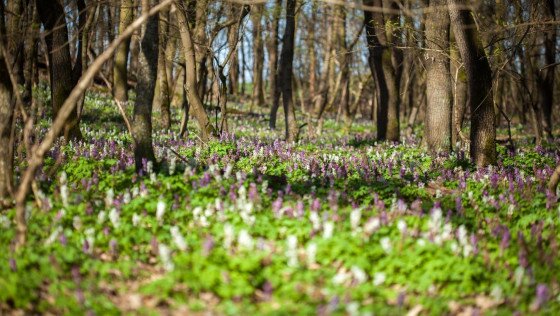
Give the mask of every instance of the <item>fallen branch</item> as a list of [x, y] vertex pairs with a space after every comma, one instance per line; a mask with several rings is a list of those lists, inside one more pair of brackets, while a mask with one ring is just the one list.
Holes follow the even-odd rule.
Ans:
[[560, 181], [560, 165], [558, 165], [552, 175], [548, 183], [548, 188], [552, 193], [556, 193], [556, 190]]
[[140, 16], [116, 38], [112, 42], [102, 54], [98, 56], [88, 69], [82, 75], [80, 79], [67, 98], [61, 107], [56, 118], [53, 122], [51, 128], [40, 143], [34, 147], [34, 151], [28, 161], [28, 166], [22, 175], [20, 184], [16, 193], [16, 238], [15, 243], [17, 249], [25, 245], [27, 228], [25, 212], [25, 201], [36, 172], [38, 168], [42, 165], [44, 156], [50, 149], [57, 138], [70, 114], [76, 106], [78, 101], [90, 86], [96, 74], [100, 71], [103, 64], [111, 58], [119, 45], [132, 35], [134, 31], [141, 27], [148, 18], [154, 15], [171, 4], [174, 0], [165, 0]]

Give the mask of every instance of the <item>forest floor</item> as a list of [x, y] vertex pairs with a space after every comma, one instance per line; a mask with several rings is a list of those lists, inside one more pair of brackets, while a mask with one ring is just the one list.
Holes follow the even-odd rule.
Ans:
[[82, 125], [85, 142], [62, 146], [60, 142], [50, 153], [38, 177], [37, 206], [30, 198], [28, 246], [15, 253], [11, 244], [14, 238], [13, 209], [0, 214], [0, 314], [215, 314], [345, 314], [352, 315], [395, 314], [422, 315], [454, 314], [458, 315], [527, 313], [552, 314], [560, 311], [560, 264], [559, 249], [560, 209], [554, 196], [545, 192], [545, 185], [560, 157], [560, 142], [535, 149], [522, 126], [514, 126], [515, 153], [499, 145], [499, 165], [477, 170], [469, 162], [464, 152], [432, 158], [419, 146], [421, 128], [401, 144], [375, 143], [372, 123], [358, 120], [347, 135], [335, 120], [326, 120], [323, 136], [294, 145], [277, 140], [283, 137], [283, 121], [279, 120], [279, 131], [270, 131], [264, 118], [239, 115], [229, 121], [235, 133], [202, 146], [196, 143], [194, 121], [189, 139], [182, 139], [175, 133], [154, 131], [154, 146], [160, 163], [156, 173], [148, 166], [144, 177], [135, 176], [131, 140], [114, 105], [103, 94], [89, 94]]

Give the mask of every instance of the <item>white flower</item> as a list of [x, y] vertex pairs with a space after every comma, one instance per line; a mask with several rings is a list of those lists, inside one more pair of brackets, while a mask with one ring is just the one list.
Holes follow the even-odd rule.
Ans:
[[4, 215], [0, 215], [0, 227], [7, 229], [10, 227], [10, 220]]
[[64, 171], [62, 171], [60, 176], [59, 180], [61, 184], [66, 184], [67, 182], [67, 173]]
[[169, 170], [169, 174], [172, 175], [175, 173], [176, 167], [176, 159], [174, 155], [173, 157], [171, 157], [170, 161]]
[[376, 286], [378, 286], [384, 283], [386, 279], [386, 277], [385, 273], [381, 272], [378, 272], [374, 274], [373, 279], [373, 284]]
[[176, 246], [182, 251], [186, 251], [187, 249], [187, 245], [184, 238], [181, 234], [178, 227], [176, 226], [172, 226], [170, 229], [171, 234], [173, 238], [173, 240]]
[[172, 261], [171, 260], [171, 251], [167, 246], [163, 244], [158, 244], [159, 255], [165, 270], [167, 271], [171, 271], [174, 269], [174, 265]]
[[109, 213], [109, 218], [112, 224], [115, 228], [118, 228], [120, 224], [120, 216], [118, 212], [115, 208], [112, 208], [110, 212]]
[[61, 185], [60, 190], [61, 198], [64, 206], [67, 207], [68, 207], [68, 188], [66, 184], [62, 184], [64, 185]]
[[79, 230], [80, 230], [82, 226], [82, 222], [80, 217], [76, 215], [76, 216], [73, 217], [73, 225], [74, 229]]
[[329, 239], [332, 237], [334, 229], [334, 223], [331, 221], [329, 221], [324, 224], [323, 233], [323, 238], [328, 239]]
[[124, 193], [123, 198], [123, 203], [126, 204], [130, 203], [131, 199], [131, 195], [128, 191]]
[[224, 226], [224, 247], [228, 250], [231, 246], [235, 237], [234, 232], [233, 226], [231, 224], [227, 223]]
[[332, 282], [335, 284], [339, 285], [344, 283], [348, 278], [348, 276], [345, 270], [341, 268], [333, 278]]
[[293, 235], [291, 235], [287, 237], [287, 246], [286, 255], [288, 258], [288, 266], [292, 267], [296, 267], [298, 263], [297, 252], [297, 246], [298, 244], [297, 237]]
[[384, 237], [380, 240], [380, 244], [382, 248], [386, 253], [390, 253], [392, 249], [391, 241], [389, 237]]
[[353, 301], [353, 302], [348, 303], [346, 306], [346, 311], [348, 315], [353, 316], [359, 315], [359, 307], [360, 307], [358, 302]]
[[405, 221], [403, 220], [399, 220], [397, 224], [397, 227], [401, 233], [401, 234], [405, 234], [407, 229], [407, 225]]
[[380, 226], [380, 222], [379, 218], [375, 217], [372, 218], [371, 217], [365, 225], [364, 224], [364, 229], [366, 233], [370, 234], [378, 230]]
[[358, 229], [360, 223], [361, 217], [361, 209], [357, 208], [359, 209], [354, 209], [350, 214], [350, 220], [352, 229], [354, 230]]
[[87, 241], [89, 247], [88, 248], [87, 252], [89, 253], [93, 253], [93, 251], [95, 240], [95, 232], [94, 228], [87, 228], [84, 233], [86, 237], [85, 238], [86, 242]]
[[133, 226], [137, 226], [139, 223], [141, 219], [141, 217], [136, 213], [135, 212], [132, 216], [132, 220]]
[[312, 224], [313, 228], [313, 230], [317, 231], [319, 230], [321, 225], [321, 221], [317, 212], [310, 212], [309, 218]]
[[110, 207], [113, 203], [114, 199], [114, 192], [112, 188], [106, 191], [106, 195], [105, 200], [106, 207]]
[[459, 241], [463, 246], [467, 244], [468, 243], [467, 232], [467, 231], [464, 225], [460, 225], [460, 226], [457, 231], [457, 237]]
[[355, 280], [360, 284], [365, 282], [366, 280], [367, 282], [367, 275], [364, 270], [357, 266], [352, 266], [351, 269], [351, 271], [353, 275]]
[[97, 222], [98, 224], [102, 224], [105, 220], [106, 216], [106, 212], [102, 210], [98, 213]]
[[45, 243], [46, 246], [50, 245], [56, 241], [56, 239], [62, 231], [62, 227], [61, 226], [57, 226], [52, 232], [46, 240]]
[[241, 230], [239, 233], [238, 238], [238, 244], [240, 248], [243, 248], [247, 250], [252, 250], [254, 245], [254, 242], [252, 238], [249, 233], [245, 230]]
[[156, 213], [156, 218], [160, 223], [166, 211], [166, 204], [160, 197], [160, 199], [157, 204]]
[[224, 172], [224, 178], [227, 179], [231, 176], [231, 173], [233, 169], [233, 166], [230, 164], [229, 163], [226, 167], [226, 168]]
[[449, 223], [448, 223], [444, 225], [443, 228], [441, 235], [441, 237], [443, 240], [447, 240], [451, 238], [452, 234], [452, 225]]
[[314, 243], [309, 243], [306, 248], [307, 262], [308, 266], [310, 266], [314, 265], [316, 261], [317, 245]]

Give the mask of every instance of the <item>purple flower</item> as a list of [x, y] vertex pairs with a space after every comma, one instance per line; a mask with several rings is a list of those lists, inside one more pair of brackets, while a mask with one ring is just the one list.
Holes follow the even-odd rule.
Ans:
[[320, 202], [318, 198], [315, 198], [312, 203], [310, 207], [311, 211], [316, 212], [318, 212], [320, 210], [321, 206]]
[[536, 302], [535, 302], [538, 308], [542, 307], [548, 300], [549, 298], [549, 291], [548, 287], [544, 284], [539, 284], [536, 289]]

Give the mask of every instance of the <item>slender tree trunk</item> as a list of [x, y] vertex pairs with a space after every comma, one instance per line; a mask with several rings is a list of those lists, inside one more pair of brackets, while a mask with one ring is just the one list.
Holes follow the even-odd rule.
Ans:
[[[229, 65], [228, 82], [229, 84], [228, 89], [228, 93], [234, 96], [238, 94], [239, 87], [238, 86], [239, 72], [238, 49], [237, 49], [239, 38], [239, 30], [240, 26], [239, 23], [235, 23], [228, 28], [228, 46], [230, 50], [234, 50], [230, 58]], [[237, 19], [242, 8], [241, 4], [231, 3], [229, 5], [229, 11], [228, 13], [229, 19]]]
[[[53, 117], [56, 117], [61, 106], [69, 95], [81, 73], [81, 57], [79, 57], [77, 62], [73, 69], [68, 42], [68, 31], [66, 23], [64, 8], [57, 0], [50, 0], [46, 1], [36, 0], [37, 7], [41, 21], [46, 32], [45, 39], [47, 45], [50, 69], [51, 100], [53, 108]], [[79, 127], [79, 121], [77, 115], [77, 110], [75, 107], [65, 124], [63, 135], [68, 140], [80, 140], [82, 137]]]
[[426, 77], [427, 83], [426, 87], [427, 103], [425, 121], [425, 132], [428, 150], [433, 153], [442, 151], [447, 153], [452, 149], [451, 144], [451, 135], [452, 101], [449, 53], [449, 29], [450, 25], [447, 7], [447, 0], [430, 0], [429, 8], [429, 12], [426, 16], [426, 42], [427, 48], [425, 56]]
[[276, 0], [272, 16], [272, 21], [269, 42], [268, 41], [269, 64], [269, 77], [270, 95], [270, 99], [273, 103], [271, 109], [269, 122], [269, 126], [272, 130], [276, 128], [276, 118], [279, 105], [276, 97], [279, 92], [277, 80], [278, 74], [278, 53], [279, 41], [278, 37], [279, 29], [279, 23], [282, 7], [282, 0]]
[[262, 23], [261, 23], [263, 14], [264, 6], [263, 4], [255, 4], [251, 13], [251, 18], [253, 26], [253, 96], [253, 103], [260, 107], [265, 106], [264, 92], [263, 75], [264, 53], [264, 48]]
[[[138, 65], [138, 72], [136, 90], [136, 98], [134, 106], [132, 124], [132, 131], [134, 142], [134, 151], [136, 171], [140, 173], [147, 162], [156, 163], [152, 142], [152, 106], [157, 75], [159, 38], [158, 33], [158, 16], [156, 15], [149, 18], [147, 23], [142, 28], [142, 32]], [[158, 0], [142, 0], [142, 10], [147, 10], [156, 4]]]
[[[113, 95], [116, 100], [122, 102], [128, 102], [128, 59], [130, 44], [130, 38], [120, 45], [115, 55], [115, 59], [113, 67]], [[123, 32], [133, 21], [133, 0], [121, 0], [119, 23], [119, 34]]]
[[176, 11], [176, 15], [180, 30], [181, 38], [183, 45], [183, 50], [185, 58], [186, 71], [185, 69], [186, 78], [185, 87], [189, 106], [191, 107], [198, 122], [200, 132], [200, 136], [203, 141], [207, 141], [213, 134], [214, 130], [209, 120], [204, 108], [200, 97], [198, 93], [196, 74], [197, 74], [196, 67], [195, 48], [193, 42], [189, 24], [187, 21], [186, 11], [181, 2], [177, 0], [175, 5], [179, 8]]
[[469, 93], [469, 105], [471, 112], [470, 151], [472, 161], [479, 167], [483, 167], [490, 164], [495, 164], [497, 159], [496, 148], [496, 132], [494, 106], [492, 90], [492, 72], [481, 41], [476, 29], [470, 10], [465, 8], [467, 3], [463, 0], [449, 0], [449, 10], [456, 41], [467, 73]]
[[287, 0], [286, 7], [286, 21], [283, 39], [283, 43], [280, 58], [279, 68], [280, 68], [279, 78], [281, 85], [281, 94], [285, 116], [286, 132], [286, 141], [291, 142], [297, 141], [299, 131], [298, 128], [295, 115], [295, 109], [292, 97], [292, 77], [294, 52], [295, 32], [295, 14], [296, 0]]

